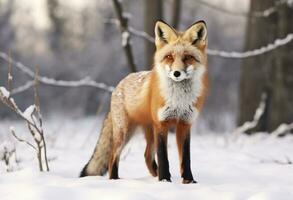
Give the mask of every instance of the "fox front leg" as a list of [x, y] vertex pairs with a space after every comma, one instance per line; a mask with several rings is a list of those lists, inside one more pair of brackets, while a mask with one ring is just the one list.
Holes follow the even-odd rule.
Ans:
[[171, 182], [171, 177], [169, 169], [169, 165], [167, 149], [167, 137], [168, 129], [165, 127], [159, 127], [161, 128], [156, 127], [154, 128], [155, 132], [155, 140], [157, 153], [158, 165], [158, 179], [159, 181], [163, 181], [165, 180], [169, 182]]
[[194, 181], [193, 176], [191, 171], [190, 152], [190, 125], [183, 122], [179, 122], [177, 125], [176, 131], [176, 135], [178, 150], [179, 154], [180, 164], [181, 177], [183, 178], [183, 182], [184, 184], [191, 183], [196, 183], [196, 181]]

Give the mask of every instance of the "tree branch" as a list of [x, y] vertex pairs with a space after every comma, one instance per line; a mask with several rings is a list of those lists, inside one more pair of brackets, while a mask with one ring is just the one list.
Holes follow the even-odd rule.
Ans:
[[277, 129], [272, 132], [271, 133], [272, 136], [280, 136], [285, 134], [293, 130], [293, 122], [290, 124], [281, 124]]
[[237, 134], [244, 133], [254, 128], [258, 125], [259, 121], [263, 114], [265, 110], [266, 104], [267, 95], [264, 92], [261, 97], [261, 100], [258, 107], [255, 112], [254, 117], [252, 121], [245, 122], [244, 124], [239, 127], [237, 127], [233, 134]]
[[[109, 86], [104, 83], [100, 83], [93, 80], [89, 77], [86, 77], [82, 79], [74, 81], [60, 80], [58, 80], [39, 75], [38, 77], [38, 81], [43, 84], [48, 85], [62, 87], [82, 87], [86, 86], [93, 87], [104, 90], [110, 92], [114, 90], [114, 86]], [[31, 68], [27, 66], [22, 63], [11, 58], [11, 63], [24, 74], [33, 79], [35, 78], [35, 73], [31, 69]], [[14, 94], [25, 91], [33, 86], [32, 82], [28, 82], [24, 85], [19, 87], [19, 88], [12, 90], [11, 94]], [[9, 56], [5, 53], [0, 51], [0, 58], [1, 58], [7, 62], [9, 62]]]

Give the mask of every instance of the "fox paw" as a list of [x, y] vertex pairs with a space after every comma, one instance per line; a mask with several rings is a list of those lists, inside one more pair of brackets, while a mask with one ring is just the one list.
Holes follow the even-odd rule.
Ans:
[[182, 183], [185, 184], [193, 184], [197, 183], [195, 180], [191, 179], [192, 180], [183, 179]]
[[171, 182], [171, 180], [169, 179], [163, 179], [158, 181], [162, 182]]

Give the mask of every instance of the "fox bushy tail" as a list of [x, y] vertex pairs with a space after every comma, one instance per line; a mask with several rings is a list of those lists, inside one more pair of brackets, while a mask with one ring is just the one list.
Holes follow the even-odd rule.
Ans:
[[112, 140], [113, 130], [111, 114], [110, 111], [104, 121], [102, 129], [97, 143], [95, 149], [91, 158], [80, 173], [80, 177], [89, 176], [99, 175], [103, 175], [107, 172], [108, 168], [108, 165], [113, 144]]

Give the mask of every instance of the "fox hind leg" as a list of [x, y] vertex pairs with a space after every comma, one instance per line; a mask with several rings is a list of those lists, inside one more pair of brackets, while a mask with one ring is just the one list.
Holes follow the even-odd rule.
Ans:
[[109, 161], [109, 179], [119, 179], [118, 171], [120, 155], [123, 147], [123, 141], [117, 141], [115, 142], [114, 143], [113, 148], [110, 160]]
[[[128, 122], [124, 129], [118, 128], [113, 128], [113, 147], [111, 156], [109, 162], [109, 178], [112, 179], [119, 179], [118, 171], [119, 165], [120, 156], [122, 151], [124, 147], [128, 142], [132, 136], [135, 128], [134, 126], [130, 126]], [[116, 137], [114, 136], [115, 134], [116, 136]]]
[[115, 106], [115, 104], [114, 103], [115, 112], [112, 112], [113, 128], [113, 147], [110, 158], [108, 167], [109, 173], [109, 178], [112, 179], [119, 179], [118, 171], [120, 155], [123, 149], [123, 148], [127, 143], [131, 136], [131, 130], [129, 120], [126, 111], [125, 111], [123, 106]]
[[131, 131], [129, 124], [125, 122], [123, 126], [123, 128], [119, 127], [114, 124], [113, 125], [113, 147], [111, 155], [109, 162], [109, 178], [112, 179], [119, 179], [118, 171], [120, 155], [125, 145], [126, 145], [130, 138], [132, 134]]

